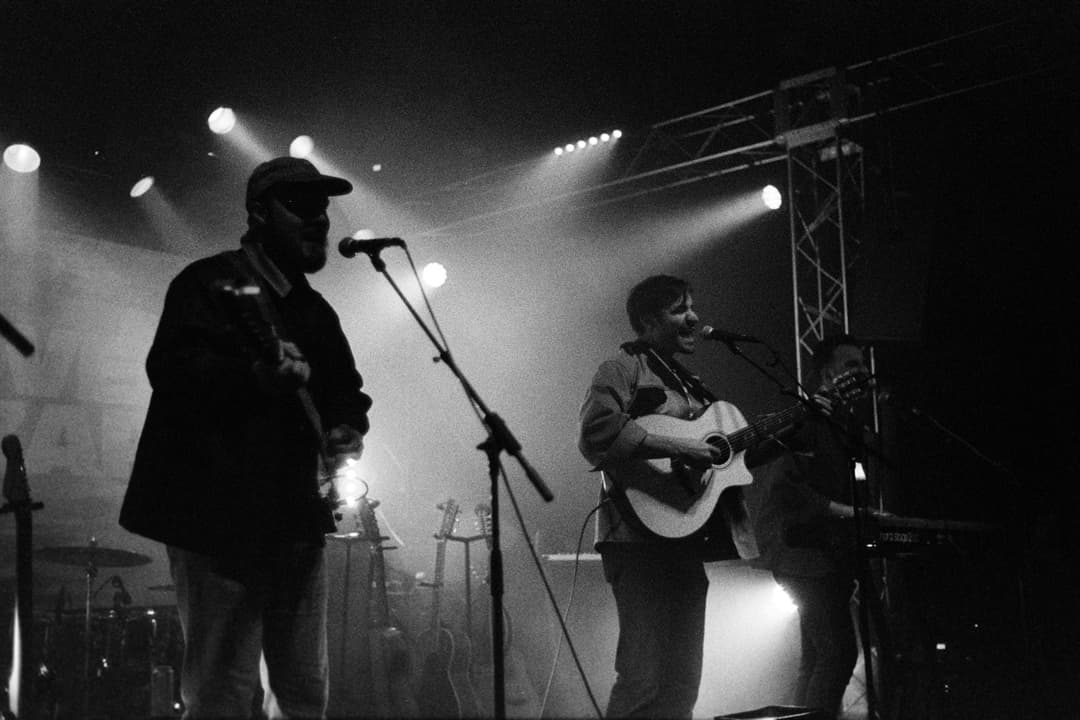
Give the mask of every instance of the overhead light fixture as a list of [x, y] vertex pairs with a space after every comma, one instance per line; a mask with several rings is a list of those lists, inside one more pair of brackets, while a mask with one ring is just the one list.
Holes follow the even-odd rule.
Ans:
[[152, 176], [145, 176], [136, 182], [132, 187], [129, 193], [132, 198], [137, 198], [143, 195], [153, 187], [155, 181]]
[[778, 210], [782, 205], [782, 195], [779, 189], [773, 185], [769, 184], [764, 187], [761, 192], [761, 198], [766, 207], [772, 210]]
[[585, 149], [599, 145], [603, 143], [609, 143], [622, 136], [622, 132], [616, 129], [610, 132], [605, 132], [598, 135], [590, 136], [586, 139], [580, 139], [572, 143], [554, 148], [554, 155], [559, 156], [579, 150]]
[[308, 157], [314, 149], [314, 143], [311, 137], [306, 135], [300, 135], [291, 142], [289, 148], [289, 153], [291, 157], [304, 159]]
[[436, 262], [432, 262], [425, 265], [421, 272], [421, 276], [424, 282], [428, 287], [435, 288], [441, 287], [447, 281], [447, 269], [440, 263]]
[[236, 121], [236, 117], [234, 112], [231, 108], [223, 107], [219, 107], [212, 112], [208, 118], [208, 125], [211, 131], [217, 134], [226, 134], [234, 128]]
[[41, 161], [39, 153], [31, 146], [24, 144], [13, 144], [4, 149], [3, 158], [5, 165], [14, 171], [21, 173], [31, 173], [35, 171], [39, 168]]

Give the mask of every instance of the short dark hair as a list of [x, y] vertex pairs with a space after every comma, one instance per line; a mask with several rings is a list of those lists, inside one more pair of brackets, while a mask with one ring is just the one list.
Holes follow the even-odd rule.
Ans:
[[853, 335], [848, 333], [838, 333], [826, 336], [816, 343], [812, 349], [812, 365], [815, 376], [820, 378], [825, 367], [831, 360], [836, 349], [842, 346], [850, 346], [861, 347], [862, 343]]
[[644, 319], [661, 311], [679, 300], [691, 291], [690, 282], [668, 275], [655, 275], [642, 280], [631, 290], [626, 303], [626, 309], [632, 329], [639, 335], [644, 331]]

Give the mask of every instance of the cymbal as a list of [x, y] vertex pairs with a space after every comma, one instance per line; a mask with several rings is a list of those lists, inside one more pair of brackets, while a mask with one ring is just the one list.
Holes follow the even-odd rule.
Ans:
[[41, 549], [35, 552], [35, 556], [47, 562], [52, 562], [65, 565], [86, 566], [91, 564], [97, 567], [133, 567], [151, 563], [151, 558], [145, 555], [118, 549], [113, 549], [95, 546], [61, 546]]

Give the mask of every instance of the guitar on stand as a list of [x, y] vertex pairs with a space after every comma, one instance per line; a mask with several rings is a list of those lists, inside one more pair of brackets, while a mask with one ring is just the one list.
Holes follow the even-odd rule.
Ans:
[[[513, 646], [513, 626], [508, 612], [504, 608], [503, 613], [505, 632], [503, 645], [506, 713], [507, 717], [520, 717], [527, 718], [538, 717], [540, 710], [540, 699], [527, 673], [524, 659], [519, 649]], [[481, 656], [485, 662], [474, 663], [474, 674], [477, 678], [477, 686], [483, 688], [483, 710], [490, 714], [493, 710], [493, 656], [491, 625], [491, 603], [488, 603], [485, 632], [481, 634]], [[474, 510], [477, 527], [489, 551], [492, 547], [491, 524], [491, 507], [485, 504], [478, 504]], [[467, 584], [471, 574], [467, 569]]]
[[369, 648], [374, 704], [378, 718], [416, 718], [420, 712], [411, 684], [412, 661], [410, 648], [402, 631], [391, 623], [383, 552], [386, 548], [382, 542], [387, 539], [381, 535], [374, 511], [380, 501], [359, 498], [357, 512], [360, 519], [363, 535], [369, 546], [370, 558], [369, 570], [371, 598], [370, 604], [371, 610], [369, 638]]
[[469, 686], [460, 684], [458, 668], [469, 666], [471, 653], [467, 638], [453, 634], [441, 621], [441, 604], [445, 562], [446, 543], [453, 531], [460, 509], [454, 499], [448, 499], [437, 507], [443, 511], [440, 527], [436, 535], [436, 561], [432, 583], [420, 583], [432, 589], [431, 617], [428, 628], [423, 631], [418, 639], [418, 645], [423, 661], [419, 686], [419, 701], [421, 713], [424, 717], [463, 717], [475, 715], [475, 699]]
[[34, 672], [30, 666], [34, 657], [32, 623], [33, 614], [32, 541], [32, 512], [43, 507], [42, 502], [33, 502], [30, 497], [21, 444], [17, 436], [9, 435], [2, 439], [2, 450], [7, 462], [3, 486], [3, 496], [6, 501], [0, 512], [14, 514], [16, 525], [15, 549], [16, 591], [12, 634], [11, 667], [1, 708], [3, 717], [15, 719], [31, 717]]

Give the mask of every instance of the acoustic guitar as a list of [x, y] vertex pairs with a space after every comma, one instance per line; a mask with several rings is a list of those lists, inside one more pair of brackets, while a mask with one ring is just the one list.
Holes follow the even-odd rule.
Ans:
[[793, 426], [813, 411], [829, 412], [829, 407], [849, 402], [863, 394], [873, 385], [867, 373], [851, 372], [839, 376], [834, 382], [834, 386], [825, 396], [800, 403], [753, 423], [747, 423], [740, 411], [730, 403], [718, 401], [707, 407], [702, 415], [691, 421], [664, 415], [647, 415], [634, 419], [647, 433], [687, 439], [698, 439], [722, 449], [722, 460], [706, 468], [695, 468], [667, 458], [635, 459], [614, 463], [604, 469], [622, 491], [613, 495], [620, 508], [652, 533], [663, 538], [681, 538], [689, 536], [703, 528], [716, 509], [721, 494], [730, 487], [751, 484], [752, 477], [744, 462], [745, 452]]
[[437, 506], [443, 513], [439, 529], [435, 535], [436, 543], [436, 560], [432, 582], [421, 584], [431, 588], [432, 592], [430, 620], [428, 627], [418, 637], [417, 646], [422, 662], [418, 700], [422, 717], [461, 718], [462, 714], [461, 700], [451, 676], [451, 667], [457, 648], [455, 635], [442, 623], [441, 612], [442, 589], [445, 565], [445, 552], [447, 539], [453, 531], [460, 510], [458, 504], [451, 498]]
[[383, 538], [380, 532], [374, 510], [380, 501], [359, 498], [357, 512], [370, 554], [368, 586], [371, 590], [369, 640], [369, 656], [372, 680], [373, 703], [378, 717], [389, 718], [418, 718], [420, 711], [411, 682], [412, 666], [411, 650], [403, 632], [392, 623], [386, 586]]

